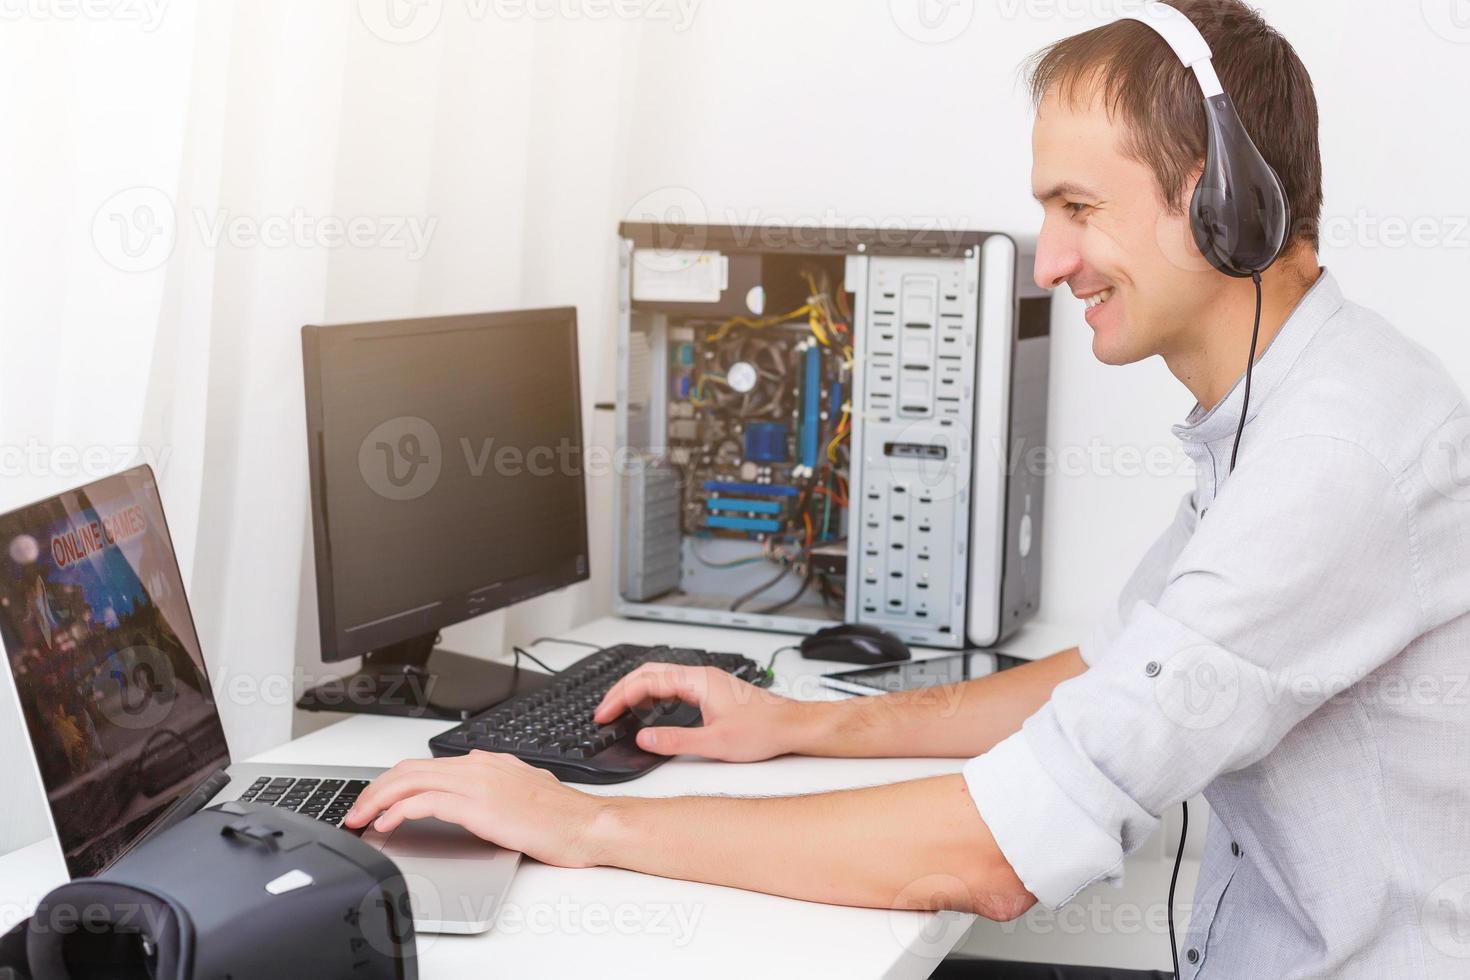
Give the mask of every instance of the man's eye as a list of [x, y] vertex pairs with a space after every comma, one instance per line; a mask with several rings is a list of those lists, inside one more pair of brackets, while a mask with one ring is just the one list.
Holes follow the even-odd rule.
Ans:
[[1090, 209], [1090, 205], [1078, 202], [1066, 202], [1063, 208], [1075, 216], [1079, 215]]

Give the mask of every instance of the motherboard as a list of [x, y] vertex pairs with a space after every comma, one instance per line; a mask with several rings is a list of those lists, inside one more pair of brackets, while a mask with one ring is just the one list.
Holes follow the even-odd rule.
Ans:
[[[734, 568], [766, 562], [778, 567], [768, 589], [794, 574], [804, 583], [792, 603], [814, 584], [824, 600], [841, 606], [843, 580], [812, 560], [814, 552], [845, 539], [847, 533], [852, 354], [850, 298], [820, 273], [803, 274], [808, 294], [803, 304], [778, 315], [678, 321], [669, 327], [667, 376], [669, 380], [667, 432], [668, 458], [680, 471], [681, 532], [694, 540], [695, 556], [709, 566]], [[707, 561], [698, 549], [701, 539], [744, 540], [752, 544], [749, 553]], [[742, 600], [751, 601], [767, 589], [759, 588]]]

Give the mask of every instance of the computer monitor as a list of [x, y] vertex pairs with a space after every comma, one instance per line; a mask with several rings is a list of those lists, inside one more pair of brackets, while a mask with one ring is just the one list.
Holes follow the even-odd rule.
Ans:
[[327, 662], [363, 656], [359, 672], [309, 690], [299, 703], [302, 708], [450, 718], [463, 718], [544, 683], [544, 675], [434, 648], [439, 629], [587, 579], [587, 528], [575, 309], [558, 308], [302, 328], [311, 492], [322, 658]]

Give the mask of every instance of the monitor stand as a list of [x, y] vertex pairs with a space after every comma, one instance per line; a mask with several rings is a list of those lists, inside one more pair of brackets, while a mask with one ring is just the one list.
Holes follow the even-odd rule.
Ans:
[[303, 710], [374, 714], [459, 721], [479, 713], [512, 696], [540, 689], [550, 683], [550, 675], [534, 670], [492, 662], [435, 647], [437, 632], [374, 650], [364, 656], [360, 670], [341, 678], [329, 680], [306, 691], [296, 705]]

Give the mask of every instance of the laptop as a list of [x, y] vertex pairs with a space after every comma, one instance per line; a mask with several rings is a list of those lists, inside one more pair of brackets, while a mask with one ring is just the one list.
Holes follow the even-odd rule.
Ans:
[[[52, 825], [71, 877], [94, 876], [146, 839], [210, 804], [242, 799], [289, 809], [340, 827], [350, 802], [382, 769], [360, 767], [241, 764], [232, 762], [151, 468], [142, 466], [0, 516], [0, 641], [47, 800]], [[410, 887], [416, 928], [426, 932], [477, 933], [489, 930], [522, 857], [447, 823], [430, 820], [407, 822], [388, 836], [369, 830], [359, 836], [394, 860]]]

